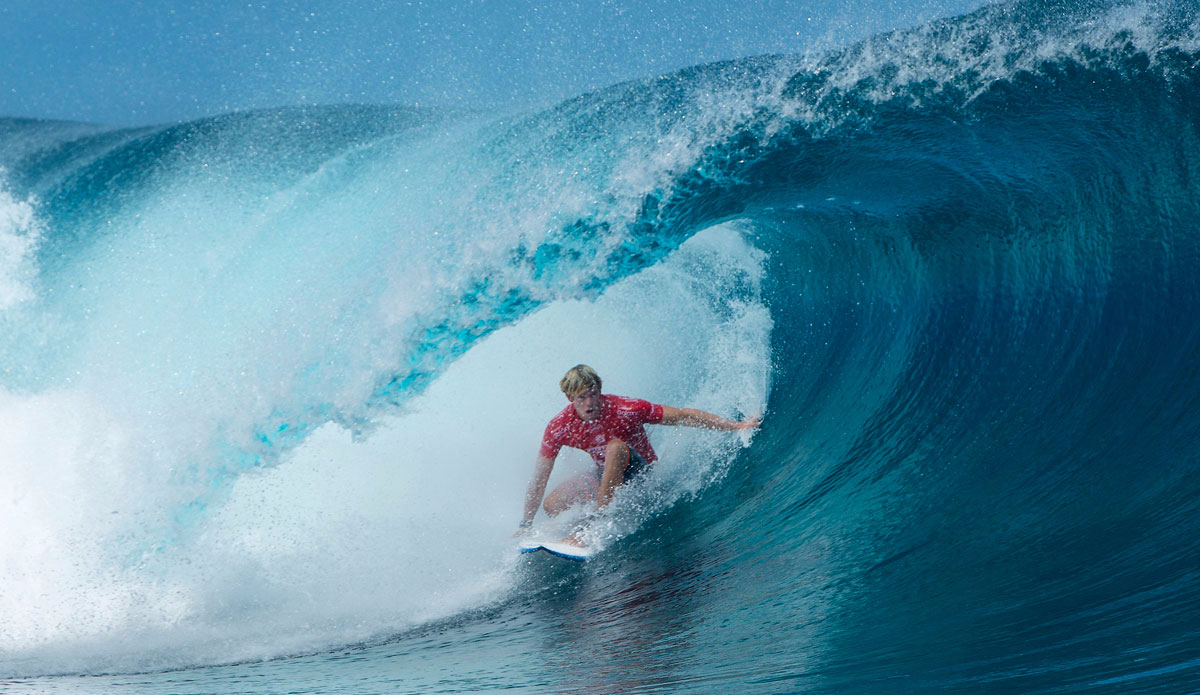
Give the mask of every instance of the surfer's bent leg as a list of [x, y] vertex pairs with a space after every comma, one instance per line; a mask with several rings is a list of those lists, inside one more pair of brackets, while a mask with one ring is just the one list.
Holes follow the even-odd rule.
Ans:
[[559, 485], [544, 498], [543, 507], [548, 516], [554, 516], [579, 503], [601, 500], [597, 506], [602, 509], [611, 500], [612, 492], [635, 472], [642, 472], [647, 465], [644, 460], [623, 441], [618, 439], [612, 439], [607, 445], [605, 458], [606, 464], [602, 474], [596, 470], [578, 475]]
[[611, 500], [614, 490], [624, 482], [625, 472], [630, 460], [630, 448], [623, 440], [613, 439], [608, 442], [606, 448], [605, 465], [598, 492], [597, 503], [598, 510], [604, 508]]
[[579, 503], [595, 501], [600, 480], [600, 474], [598, 469], [593, 468], [588, 471], [575, 476], [554, 488], [545, 498], [543, 507], [548, 516], [554, 516]]

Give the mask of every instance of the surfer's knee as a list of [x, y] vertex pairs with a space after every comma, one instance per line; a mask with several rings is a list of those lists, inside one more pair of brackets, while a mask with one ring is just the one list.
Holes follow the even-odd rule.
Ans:
[[623, 461], [627, 462], [630, 456], [630, 448], [623, 440], [615, 438], [609, 441], [606, 446], [606, 462], [614, 460]]
[[555, 516], [563, 511], [571, 505], [576, 492], [569, 482], [555, 488], [550, 494], [546, 495], [542, 505], [543, 509], [548, 516]]
[[584, 473], [577, 476], [561, 484], [549, 493], [543, 500], [542, 507], [548, 516], [555, 516], [576, 504], [589, 501], [595, 499], [598, 482], [598, 474], [594, 480], [591, 474]]
[[556, 490], [544, 498], [542, 506], [547, 516], [553, 517], [560, 513], [569, 506], [562, 498], [563, 496]]

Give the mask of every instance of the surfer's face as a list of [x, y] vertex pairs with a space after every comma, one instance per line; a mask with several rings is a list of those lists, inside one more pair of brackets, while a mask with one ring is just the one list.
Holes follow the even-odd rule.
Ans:
[[599, 388], [593, 387], [585, 391], [581, 392], [570, 398], [571, 402], [580, 418], [585, 421], [589, 421], [594, 420], [600, 417], [602, 406], [602, 400]]

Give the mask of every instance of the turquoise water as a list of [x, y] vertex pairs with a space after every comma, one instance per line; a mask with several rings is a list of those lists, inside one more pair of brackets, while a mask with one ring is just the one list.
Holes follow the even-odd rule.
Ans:
[[[1200, 683], [1198, 497], [1200, 130], [1197, 18], [1186, 5], [998, 6], [816, 56], [749, 58], [612, 87], [520, 116], [382, 106], [279, 108], [135, 130], [17, 119], [0, 120], [0, 448], [5, 455], [1, 556], [0, 685], [8, 692], [282, 693], [467, 692], [1190, 692]], [[581, 360], [599, 369], [610, 392], [766, 420], [753, 437], [657, 427], [651, 438], [663, 461], [643, 486], [624, 490], [593, 531], [598, 557], [582, 566], [516, 555], [512, 537], [542, 426], [562, 405], [556, 380]], [[582, 454], [561, 459], [556, 476], [589, 465]]]

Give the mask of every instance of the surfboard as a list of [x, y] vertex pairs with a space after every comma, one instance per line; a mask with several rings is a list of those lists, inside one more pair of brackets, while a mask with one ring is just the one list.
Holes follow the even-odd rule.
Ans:
[[524, 541], [518, 545], [521, 554], [540, 552], [544, 552], [554, 556], [580, 562], [590, 559], [594, 553], [592, 549], [561, 542], [548, 542]]

